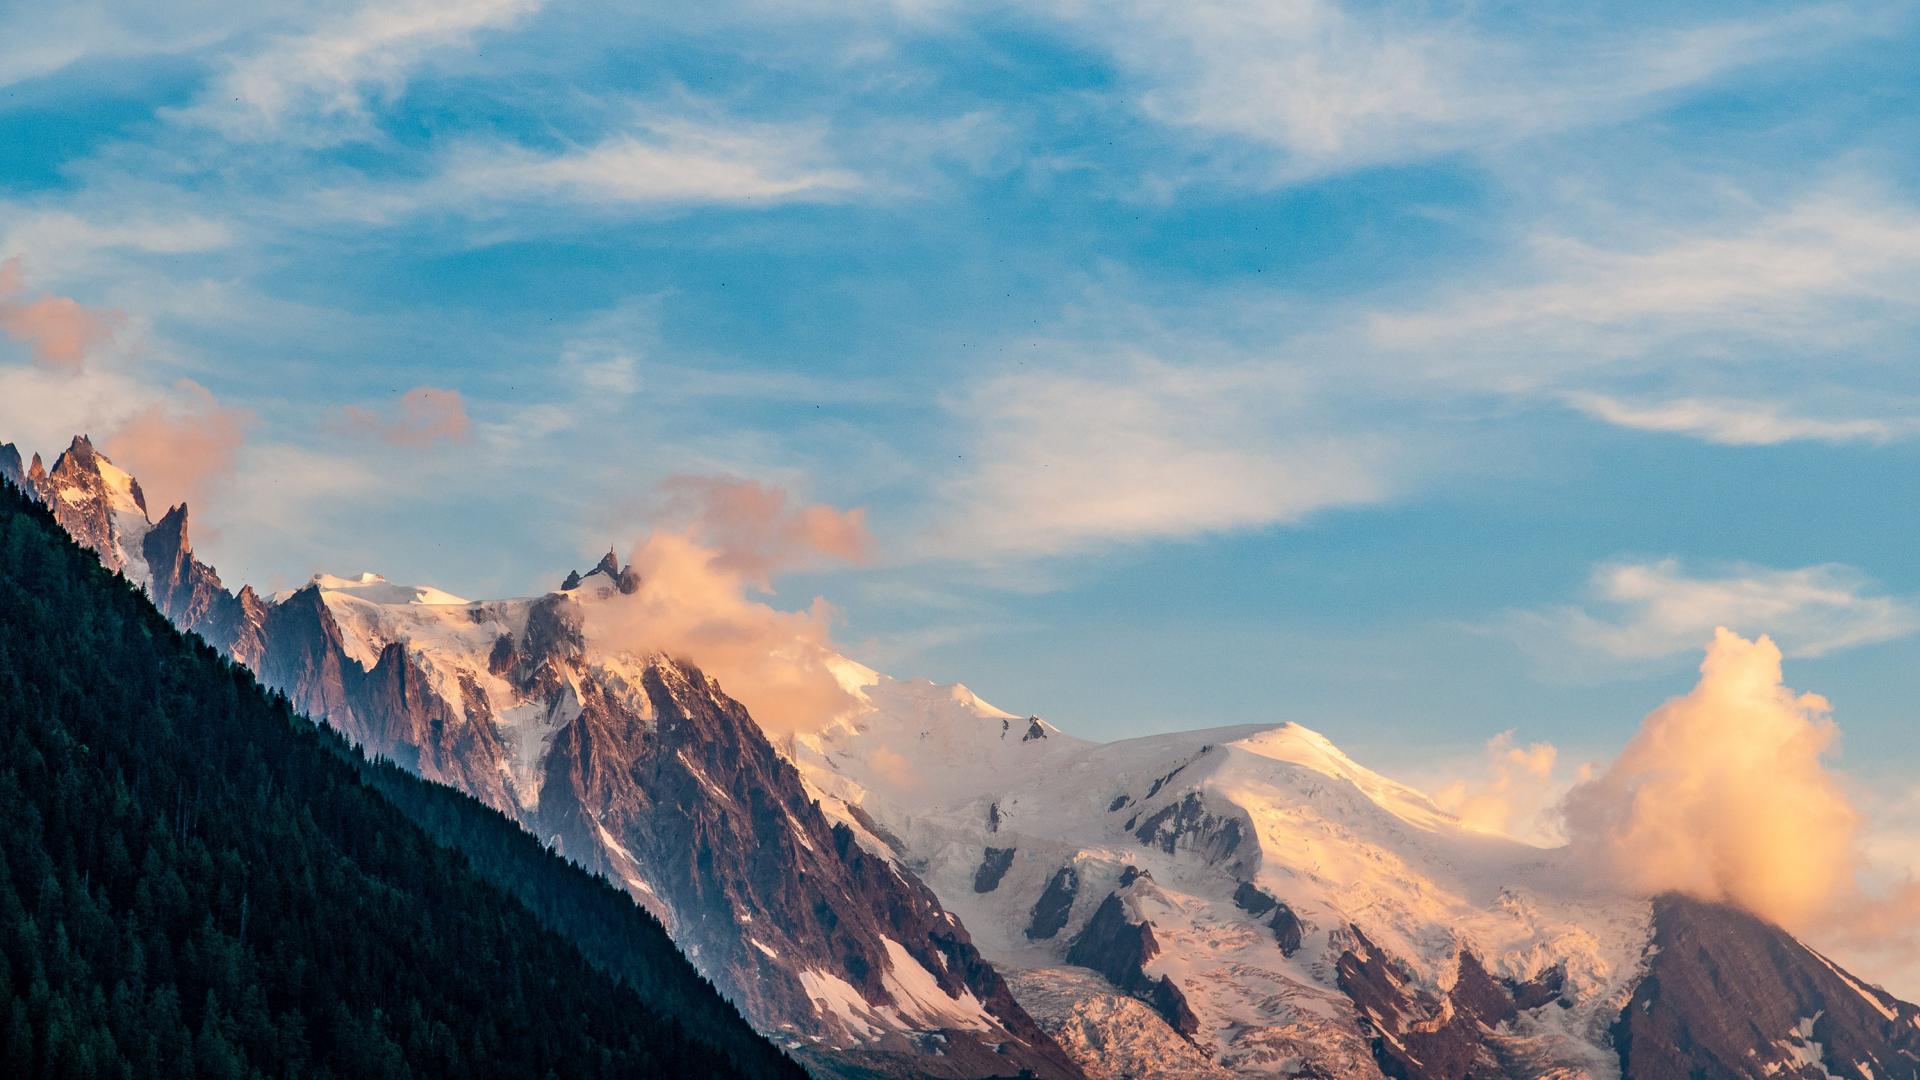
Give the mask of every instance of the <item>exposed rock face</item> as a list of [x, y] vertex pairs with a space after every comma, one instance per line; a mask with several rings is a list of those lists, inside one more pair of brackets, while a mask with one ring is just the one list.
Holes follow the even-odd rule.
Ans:
[[1031, 919], [1025, 933], [1029, 940], [1051, 939], [1068, 922], [1079, 883], [1077, 871], [1072, 865], [1059, 868], [1033, 907]]
[[1268, 895], [1250, 882], [1242, 882], [1236, 890], [1233, 898], [1236, 905], [1256, 918], [1267, 918], [1267, 923], [1284, 955], [1290, 958], [1301, 946], [1305, 927], [1302, 922], [1289, 906]]
[[1736, 909], [1671, 895], [1655, 899], [1655, 930], [1646, 973], [1611, 1031], [1624, 1073], [1636, 1080], [1688, 1080], [1695, 1077], [1733, 1078], [1920, 1077], [1920, 1010], [1855, 980], [1780, 929]]
[[139, 543], [148, 526], [144, 496], [137, 482], [97, 452], [85, 435], [75, 437], [50, 470], [44, 469], [37, 454], [25, 476], [25, 488], [53, 511], [57, 521], [80, 543], [94, 550], [108, 570], [129, 571], [135, 578], [144, 577]]
[[1490, 1054], [1484, 1049], [1478, 1014], [1473, 1009], [1456, 1009], [1415, 984], [1403, 967], [1377, 947], [1358, 928], [1348, 928], [1355, 942], [1337, 961], [1338, 985], [1353, 1000], [1365, 1027], [1371, 1030], [1373, 1055], [1386, 1076], [1411, 1080], [1461, 1080], [1470, 1075], [1498, 1075]]
[[1460, 949], [1453, 986], [1443, 995], [1417, 985], [1403, 964], [1385, 952], [1356, 927], [1347, 928], [1353, 943], [1336, 961], [1338, 984], [1358, 1009], [1363, 1028], [1369, 1032], [1375, 1061], [1386, 1076], [1411, 1080], [1459, 1080], [1521, 1076], [1526, 1065], [1508, 1053], [1507, 1027], [1523, 1012], [1556, 1000], [1563, 973], [1554, 968], [1519, 985], [1495, 979], [1471, 950]]
[[1160, 952], [1151, 922], [1132, 917], [1120, 892], [1112, 892], [1106, 898], [1071, 945], [1066, 955], [1067, 962], [1095, 970], [1121, 991], [1148, 1003], [1175, 1031], [1190, 1038], [1200, 1027], [1182, 992], [1169, 976], [1154, 978], [1146, 973], [1145, 965]]
[[248, 656], [256, 657], [264, 607], [250, 589], [244, 589], [239, 597], [229, 593], [214, 570], [194, 557], [189, 540], [187, 507], [183, 504], [171, 508], [146, 534], [141, 547], [148, 570], [148, 589], [156, 605], [175, 625], [197, 633], [211, 645], [245, 662]]
[[1176, 803], [1171, 803], [1129, 827], [1141, 843], [1155, 845], [1170, 854], [1179, 848], [1197, 851], [1209, 862], [1224, 864], [1247, 863], [1249, 852], [1244, 845], [1250, 833], [1240, 815], [1213, 813], [1199, 794], [1191, 793]]
[[[966, 932], [918, 882], [902, 878], [888, 861], [864, 850], [845, 826], [829, 826], [792, 765], [774, 751], [748, 713], [695, 668], [656, 657], [628, 695], [591, 679], [583, 684], [581, 714], [554, 736], [535, 827], [617, 878], [637, 870], [670, 911], [676, 937], [747, 1013], [772, 1031], [818, 1032], [824, 1023], [799, 972], [826, 972], [848, 985], [875, 1015], [890, 1009], [910, 1014], [919, 1006], [901, 996], [902, 963], [913, 963], [955, 1001], [977, 1000], [1004, 1028], [997, 1032], [970, 1029], [966, 1009], [923, 1017], [944, 1039], [942, 1055], [913, 1065], [922, 1075], [979, 1075], [1028, 1069], [1042, 1075], [1072, 1075], [1076, 1069], [1015, 1003], [997, 973], [979, 957]], [[904, 1039], [880, 1050], [908, 1054], [914, 1047]], [[825, 1022], [860, 1023], [858, 1015], [829, 1014]]]
[[985, 849], [983, 860], [974, 878], [974, 892], [979, 893], [988, 893], [997, 888], [1000, 882], [1011, 865], [1017, 849], [989, 847]]

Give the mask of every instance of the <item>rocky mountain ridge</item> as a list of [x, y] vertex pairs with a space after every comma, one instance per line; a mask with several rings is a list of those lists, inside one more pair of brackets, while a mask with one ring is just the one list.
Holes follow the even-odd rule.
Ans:
[[305, 712], [409, 770], [476, 795], [571, 857], [623, 885], [666, 922], [690, 957], [759, 1026], [822, 1069], [939, 1076], [1079, 1076], [1079, 1070], [1023, 1011], [959, 925], [925, 888], [867, 852], [820, 813], [802, 780], [746, 713], [698, 670], [666, 656], [589, 656], [582, 628], [586, 607], [619, 597], [624, 575], [611, 555], [567, 590], [529, 599], [470, 604], [435, 590], [402, 593], [374, 574], [351, 580], [324, 576], [265, 601], [248, 588], [235, 595], [192, 553], [182, 506], [150, 522], [137, 484], [79, 437], [52, 469], [6, 469], [18, 451], [0, 445], [0, 470], [48, 505], [65, 528], [146, 590], [166, 616], [246, 665]]
[[1592, 890], [1557, 853], [1470, 831], [1418, 793], [1355, 764], [1321, 735], [1293, 724], [1198, 731], [1098, 745], [987, 704], [962, 687], [892, 679], [843, 659], [836, 670], [860, 705], [838, 723], [774, 746], [739, 705], [693, 667], [662, 656], [609, 655], [590, 641], [589, 621], [639, 586], [612, 555], [544, 597], [479, 603], [374, 577], [325, 577], [277, 598], [228, 593], [188, 546], [183, 507], [150, 524], [135, 482], [77, 443], [52, 469], [24, 468], [0, 445], [0, 473], [21, 477], [89, 547], [112, 551], [169, 616], [245, 662], [312, 714], [414, 771], [472, 792], [650, 905], [701, 965], [762, 1028], [811, 1050], [816, 1068], [957, 1076], [1017, 1072], [1105, 1077], [1727, 1077], [1918, 1076], [1920, 1012], [1857, 981], [1775, 928], [1730, 909], [1669, 896], [1650, 901]]

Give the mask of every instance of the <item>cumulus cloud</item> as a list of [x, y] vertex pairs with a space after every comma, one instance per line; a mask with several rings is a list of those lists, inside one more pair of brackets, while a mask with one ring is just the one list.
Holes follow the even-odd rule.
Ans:
[[1484, 747], [1485, 769], [1483, 776], [1474, 780], [1456, 779], [1440, 787], [1433, 796], [1437, 805], [1460, 818], [1470, 828], [1532, 840], [1550, 839], [1543, 816], [1554, 803], [1557, 790], [1554, 777], [1558, 749], [1545, 741], [1518, 745], [1511, 730], [1492, 737]]
[[49, 294], [29, 298], [20, 259], [14, 258], [0, 264], [0, 332], [27, 347], [34, 362], [48, 368], [72, 372], [82, 368], [86, 359], [101, 346], [111, 341], [123, 318], [118, 312], [90, 308], [71, 298]]
[[1590, 780], [1571, 789], [1563, 808], [1573, 854], [1632, 892], [1651, 894], [1669, 890], [1739, 905], [1791, 929], [1804, 928], [1855, 894], [1860, 818], [1822, 759], [1838, 736], [1827, 700], [1815, 694], [1798, 694], [1784, 686], [1780, 650], [1767, 636], [1751, 642], [1724, 628], [1715, 630], [1696, 688], [1653, 711], [1621, 754]]
[[178, 400], [156, 402], [136, 412], [106, 439], [103, 449], [109, 458], [138, 477], [154, 511], [183, 501], [204, 508], [214, 486], [232, 478], [237, 452], [254, 417], [249, 410], [221, 405], [205, 387], [184, 379], [176, 387]]
[[834, 609], [819, 597], [802, 611], [781, 611], [749, 595], [765, 588], [767, 574], [800, 560], [819, 557], [864, 558], [867, 542], [860, 512], [792, 506], [779, 490], [741, 481], [694, 481], [682, 477], [674, 497], [692, 504], [694, 518], [678, 528], [654, 530], [633, 549], [631, 564], [641, 580], [637, 590], [587, 607], [586, 631], [598, 647], [642, 655], [658, 651], [690, 660], [716, 679], [775, 737], [814, 729], [858, 707], [857, 700], [834, 673], [838, 652], [831, 639]]
[[1565, 395], [1565, 401], [1579, 411], [1613, 425], [1642, 430], [1686, 435], [1721, 445], [1744, 446], [1774, 445], [1792, 441], [1880, 443], [1916, 433], [1914, 422], [1872, 418], [1818, 418], [1793, 415], [1780, 403], [1686, 398], [1652, 402], [1631, 402], [1596, 392], [1572, 392]]
[[1322, 433], [1298, 407], [1306, 392], [1291, 373], [1270, 365], [1184, 366], [1136, 356], [1099, 371], [1023, 371], [990, 378], [956, 406], [973, 428], [967, 468], [944, 491], [952, 509], [935, 544], [946, 554], [993, 555], [1055, 554], [1108, 542], [1183, 537], [1230, 529], [1294, 522], [1325, 508], [1374, 502], [1387, 494], [1383, 447], [1360, 435]]
[[374, 437], [394, 446], [421, 449], [442, 441], [461, 441], [469, 436], [471, 426], [460, 391], [422, 385], [403, 393], [395, 407], [386, 409], [357, 405], [344, 406], [340, 412], [341, 426], [351, 434]]
[[1676, 559], [1648, 562], [1612, 562], [1595, 568], [1590, 582], [1591, 608], [1573, 606], [1509, 614], [1499, 629], [1549, 661], [1574, 666], [1596, 656], [1618, 661], [1645, 661], [1683, 654], [1715, 626], [1775, 634], [1790, 656], [1812, 657], [1908, 635], [1920, 628], [1920, 610], [1909, 600], [1874, 593], [1871, 582], [1851, 567], [1828, 564], [1785, 570], [1739, 564], [1716, 576], [1693, 575]]

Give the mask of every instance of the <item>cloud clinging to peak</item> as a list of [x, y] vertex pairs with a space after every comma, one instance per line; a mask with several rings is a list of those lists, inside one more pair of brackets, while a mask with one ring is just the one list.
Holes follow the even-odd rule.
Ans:
[[861, 561], [869, 551], [862, 510], [798, 503], [777, 487], [745, 480], [681, 477], [668, 481], [663, 504], [664, 524], [651, 530], [633, 549], [630, 561], [639, 578], [637, 590], [588, 606], [586, 629], [601, 647], [639, 655], [660, 652], [689, 660], [719, 681], [769, 733], [778, 736], [818, 728], [858, 706], [836, 673], [837, 651], [831, 636], [835, 610], [821, 597], [799, 612], [778, 609], [753, 595], [768, 592], [774, 572], [827, 559]]
[[1675, 890], [1706, 899], [1733, 902], [1790, 929], [1804, 929], [1857, 896], [1860, 815], [1823, 762], [1838, 736], [1826, 699], [1784, 687], [1779, 648], [1765, 635], [1751, 641], [1723, 628], [1715, 631], [1694, 689], [1651, 712], [1622, 753], [1590, 780], [1573, 788], [1563, 807], [1574, 854], [1630, 891], [1646, 894]]

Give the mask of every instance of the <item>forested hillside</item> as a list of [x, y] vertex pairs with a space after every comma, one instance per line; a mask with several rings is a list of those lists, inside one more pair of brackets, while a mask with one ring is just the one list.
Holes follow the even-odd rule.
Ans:
[[[698, 978], [648, 915], [470, 799], [371, 763], [260, 690], [249, 673], [175, 631], [141, 594], [72, 542], [41, 507], [0, 483], [0, 1074], [11, 1076], [241, 1077], [799, 1075]], [[598, 968], [552, 926], [595, 944]], [[417, 826], [387, 795], [429, 823]]]

